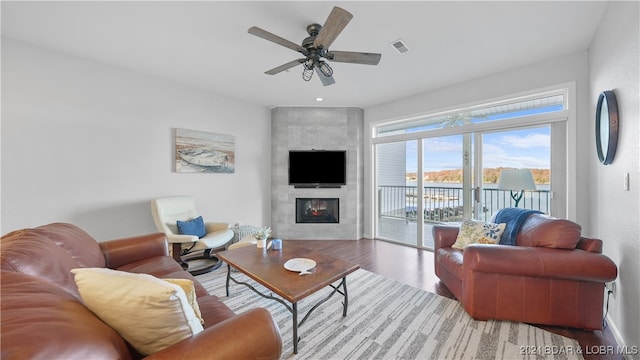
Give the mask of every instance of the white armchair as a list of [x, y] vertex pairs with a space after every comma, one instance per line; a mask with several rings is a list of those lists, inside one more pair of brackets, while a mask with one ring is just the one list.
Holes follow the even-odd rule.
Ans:
[[[205, 222], [204, 225], [206, 234], [201, 237], [194, 235], [179, 234], [177, 221], [189, 222], [200, 216], [195, 207], [195, 202], [192, 196], [170, 196], [151, 200], [151, 211], [156, 226], [159, 231], [165, 233], [171, 246], [171, 251], [173, 258], [194, 275], [200, 274], [218, 268], [221, 264], [218, 258], [212, 255], [212, 251], [225, 249], [232, 241], [234, 234], [228, 223]], [[189, 266], [189, 262], [197, 260], [200, 266]], [[202, 265], [203, 261], [207, 263]]]

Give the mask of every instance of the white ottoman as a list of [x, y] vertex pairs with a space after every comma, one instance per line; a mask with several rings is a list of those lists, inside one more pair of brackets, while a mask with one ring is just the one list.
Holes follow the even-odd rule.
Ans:
[[247, 246], [254, 245], [252, 246], [257, 246], [257, 239], [252, 235], [247, 235], [244, 237], [239, 241], [230, 245], [229, 244], [228, 250], [231, 250]]

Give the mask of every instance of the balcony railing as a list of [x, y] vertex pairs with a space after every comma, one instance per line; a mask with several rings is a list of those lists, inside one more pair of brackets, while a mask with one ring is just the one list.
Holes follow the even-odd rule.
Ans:
[[[435, 223], [460, 221], [465, 218], [463, 202], [463, 187], [455, 187], [425, 186], [423, 192], [424, 223], [429, 222]], [[380, 217], [404, 219], [408, 221], [416, 221], [418, 217], [418, 188], [414, 186], [378, 186], [379, 212]], [[473, 218], [489, 222], [495, 212], [503, 208], [516, 206], [510, 195], [510, 191], [487, 188], [483, 188], [480, 198], [481, 208], [480, 214], [472, 214], [466, 218]], [[538, 210], [548, 214], [550, 203], [550, 190], [545, 190], [525, 191], [525, 193], [518, 206], [524, 208]], [[473, 200], [473, 190], [470, 190], [471, 194], [469, 198]]]

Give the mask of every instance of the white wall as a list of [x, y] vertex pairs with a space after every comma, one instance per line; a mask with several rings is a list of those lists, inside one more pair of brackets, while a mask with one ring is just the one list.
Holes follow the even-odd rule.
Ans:
[[[524, 67], [510, 70], [450, 87], [371, 107], [365, 109], [365, 131], [367, 131], [372, 123], [395, 119], [400, 119], [427, 113], [452, 109], [526, 92], [575, 82], [577, 105], [575, 109], [576, 127], [568, 145], [574, 149], [570, 154], [577, 153], [577, 161], [569, 163], [568, 175], [569, 179], [584, 179], [587, 175], [586, 163], [592, 154], [590, 142], [584, 141], [589, 135], [589, 130], [592, 126], [589, 115], [588, 73], [587, 52], [582, 52], [577, 54], [569, 55]], [[588, 211], [585, 207], [586, 195], [588, 190], [586, 182], [578, 181], [568, 190], [577, 192], [577, 203], [569, 207], [569, 217], [575, 220], [584, 227], [588, 227]], [[371, 180], [373, 176], [371, 164], [371, 141], [365, 137], [365, 180], [365, 189], [371, 189]], [[365, 237], [371, 237], [372, 233], [373, 214], [371, 214], [373, 194], [365, 194]]]
[[[589, 51], [589, 71], [591, 83], [589, 101], [589, 122], [593, 125], [598, 96], [601, 91], [613, 90], [617, 96], [620, 118], [618, 147], [613, 163], [606, 166], [600, 164], [595, 155], [595, 126], [590, 126], [588, 137], [588, 170], [589, 188], [586, 207], [589, 211], [589, 234], [604, 240], [604, 252], [618, 265], [619, 271], [616, 290], [610, 305], [610, 325], [624, 340], [627, 346], [640, 346], [640, 159], [640, 101], [639, 22], [640, 2], [610, 2], [595, 35]], [[625, 172], [630, 174], [630, 191], [625, 191], [623, 185]]]
[[[104, 65], [2, 38], [2, 186], [1, 233], [57, 221], [70, 222], [80, 226], [99, 240], [145, 233], [156, 231], [150, 213], [149, 202], [151, 198], [176, 194], [192, 194], [205, 220], [235, 222], [263, 226], [270, 218], [269, 190], [270, 146], [270, 115], [268, 109], [193, 88]], [[186, 174], [173, 172], [173, 141], [175, 127], [233, 135], [235, 139], [235, 174]]]

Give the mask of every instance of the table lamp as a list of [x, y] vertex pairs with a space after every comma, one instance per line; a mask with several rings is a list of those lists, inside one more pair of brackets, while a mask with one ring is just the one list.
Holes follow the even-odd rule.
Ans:
[[501, 171], [498, 184], [498, 190], [509, 190], [511, 197], [515, 202], [515, 207], [518, 207], [519, 201], [521, 200], [525, 190], [536, 190], [536, 188], [531, 171], [528, 169], [506, 169]]

